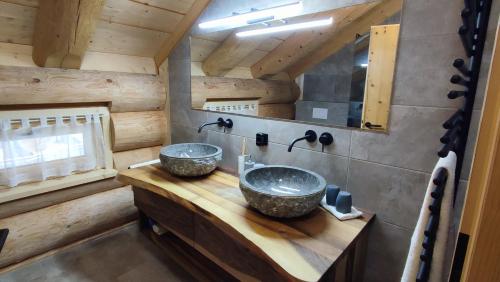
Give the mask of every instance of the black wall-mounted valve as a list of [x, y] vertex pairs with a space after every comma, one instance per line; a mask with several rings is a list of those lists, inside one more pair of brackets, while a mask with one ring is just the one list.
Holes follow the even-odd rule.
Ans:
[[256, 145], [259, 146], [267, 146], [268, 144], [268, 134], [264, 133], [257, 133], [256, 136]]
[[327, 132], [325, 132], [321, 134], [318, 140], [322, 145], [322, 152], [324, 152], [324, 147], [332, 144], [334, 140], [332, 135], [329, 133]]

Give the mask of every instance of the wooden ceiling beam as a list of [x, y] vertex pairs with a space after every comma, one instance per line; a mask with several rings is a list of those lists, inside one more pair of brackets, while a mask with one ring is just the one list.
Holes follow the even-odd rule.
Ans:
[[177, 45], [184, 36], [190, 29], [197, 19], [209, 4], [211, 0], [196, 0], [193, 4], [191, 8], [187, 13], [177, 25], [174, 32], [164, 41], [156, 55], [154, 56], [155, 62], [158, 68], [163, 62], [167, 59], [171, 52]]
[[265, 36], [261, 36], [253, 38], [237, 38], [236, 33], [232, 33], [203, 61], [202, 68], [204, 73], [208, 76], [223, 76], [235, 67], [251, 53], [256, 50], [266, 37]]
[[84, 1], [74, 0], [45, 0], [38, 3], [40, 4], [36, 19], [33, 41], [33, 60], [38, 66], [45, 67], [57, 67], [79, 69], [81, 64], [82, 59], [89, 44], [90, 39], [95, 29], [95, 26], [101, 14], [104, 0], [88, 0]]
[[286, 70], [291, 78], [293, 79], [305, 72], [340, 50], [345, 46], [353, 41], [355, 34], [363, 34], [370, 31], [371, 26], [381, 24], [388, 18], [394, 15], [402, 9], [402, 0], [384, 0], [384, 1], [368, 11], [365, 15], [359, 17], [351, 23], [347, 25], [330, 36], [329, 40], [322, 44], [312, 52], [303, 57], [290, 66]]

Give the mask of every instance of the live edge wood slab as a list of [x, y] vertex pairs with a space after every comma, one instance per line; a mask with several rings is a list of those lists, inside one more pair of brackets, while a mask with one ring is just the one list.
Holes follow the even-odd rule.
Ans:
[[[364, 261], [363, 247], [360, 243], [366, 232], [373, 215], [366, 213], [362, 218], [345, 221], [340, 221], [320, 207], [305, 217], [293, 219], [275, 219], [261, 214], [247, 205], [240, 191], [238, 178], [217, 170], [209, 176], [198, 178], [178, 178], [171, 175], [156, 164], [120, 172], [117, 177], [122, 183], [133, 185], [135, 203], [142, 212], [150, 217], [239, 280], [288, 281], [302, 281], [337, 280], [360, 280], [361, 269], [354, 269]], [[339, 268], [341, 264], [343, 272], [339, 274]]]

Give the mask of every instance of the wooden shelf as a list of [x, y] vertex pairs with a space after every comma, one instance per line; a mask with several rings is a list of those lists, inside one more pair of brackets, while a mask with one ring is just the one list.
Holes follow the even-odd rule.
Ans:
[[353, 272], [354, 266], [348, 262], [361, 261], [360, 257], [354, 258], [355, 254], [360, 253], [356, 246], [360, 238], [365, 235], [368, 224], [374, 216], [367, 213], [360, 219], [340, 221], [320, 207], [305, 217], [293, 219], [276, 219], [265, 216], [254, 210], [249, 208], [240, 191], [238, 178], [218, 170], [208, 176], [199, 178], [177, 178], [164, 171], [157, 164], [120, 172], [117, 177], [122, 183], [133, 185], [135, 202], [140, 210], [231, 274], [239, 279], [250, 279], [267, 280], [271, 279], [286, 280], [317, 281], [326, 277], [337, 276], [334, 269], [342, 262], [351, 267], [345, 267], [345, 277], [359, 274], [360, 270]]

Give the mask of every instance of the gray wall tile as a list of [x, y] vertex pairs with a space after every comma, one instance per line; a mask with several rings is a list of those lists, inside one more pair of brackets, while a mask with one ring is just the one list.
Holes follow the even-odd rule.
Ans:
[[349, 182], [348, 191], [353, 195], [353, 205], [362, 207], [376, 213], [377, 217], [386, 222], [410, 229], [413, 229], [416, 224], [430, 175], [423, 173], [351, 159], [349, 169]]
[[248, 139], [248, 152], [259, 162], [266, 164], [278, 164], [295, 166], [314, 171], [323, 176], [327, 181], [329, 183], [335, 184], [345, 189], [347, 184], [348, 158], [299, 148], [295, 148], [289, 153], [286, 145], [271, 143], [265, 147], [257, 147], [255, 144], [255, 139]]
[[406, 260], [408, 250], [412, 233], [410, 230], [386, 223], [378, 219], [376, 219], [370, 228], [368, 242], [366, 262], [366, 267], [364, 277], [364, 281], [369, 282], [393, 282], [400, 281]]
[[[325, 153], [333, 154], [343, 156], [349, 156], [349, 151], [351, 130], [326, 127], [314, 125], [293, 123], [286, 121], [263, 119], [244, 116], [231, 115], [219, 113], [209, 112], [207, 121], [216, 121], [218, 117], [231, 118], [234, 123], [234, 127], [226, 132], [228, 133], [252, 138], [255, 138], [256, 133], [261, 132], [268, 133], [270, 142], [286, 145], [290, 144], [293, 139], [304, 136], [305, 132], [310, 129], [315, 131], [319, 137], [324, 132], [328, 132], [332, 134], [334, 138], [334, 144], [325, 147]], [[304, 140], [295, 144], [296, 147], [317, 151], [321, 151], [321, 144], [317, 142], [310, 144]], [[210, 127], [218, 131], [223, 131], [222, 128]]]
[[463, 7], [463, 1], [435, 0], [406, 0], [404, 1], [401, 25], [401, 38], [413, 38], [424, 37], [433, 35], [452, 34], [456, 34], [458, 28], [461, 24], [460, 11]]
[[200, 142], [205, 143], [203, 142], [207, 142], [207, 131], [204, 131], [200, 134], [197, 133], [197, 128], [190, 127], [183, 124], [171, 123], [172, 136], [171, 138], [172, 144], [181, 143]]
[[242, 145], [243, 137], [236, 135], [226, 134], [215, 131], [209, 130], [207, 142], [214, 145], [221, 147], [223, 151], [223, 156], [222, 161], [219, 166], [224, 170], [233, 174], [237, 174], [238, 166], [238, 157], [241, 153], [241, 149]]
[[452, 89], [458, 88], [449, 82], [450, 77], [458, 71], [451, 65], [455, 58], [464, 58], [464, 52], [459, 37], [455, 34], [436, 36], [422, 38], [417, 38], [401, 39], [398, 54], [392, 105], [432, 106], [433, 107], [451, 107], [456, 108], [463, 102], [459, 99], [455, 100], [451, 100], [447, 98], [447, 93]]
[[427, 172], [431, 172], [438, 158], [437, 152], [441, 146], [439, 139], [446, 131], [440, 125], [456, 110], [450, 109], [419, 107], [392, 106], [391, 111], [391, 120], [389, 130], [389, 134], [374, 134], [370, 132], [358, 131], [353, 131], [352, 135], [351, 154], [352, 158], [409, 169]]

